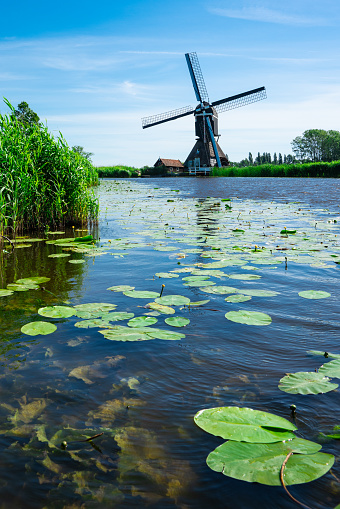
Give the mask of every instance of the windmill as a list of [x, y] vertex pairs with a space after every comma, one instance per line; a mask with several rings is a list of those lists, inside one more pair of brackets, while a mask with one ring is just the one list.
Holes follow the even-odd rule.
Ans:
[[143, 129], [147, 128], [182, 117], [194, 114], [195, 118], [195, 134], [197, 138], [194, 147], [185, 161], [184, 166], [189, 168], [194, 167], [212, 167], [216, 166], [220, 167], [229, 165], [228, 157], [223, 152], [218, 143], [219, 136], [218, 131], [218, 113], [240, 107], [266, 98], [265, 86], [216, 101], [210, 103], [197, 55], [194, 51], [185, 55], [196, 97], [199, 103], [196, 107], [188, 106], [157, 115], [142, 118], [142, 125]]

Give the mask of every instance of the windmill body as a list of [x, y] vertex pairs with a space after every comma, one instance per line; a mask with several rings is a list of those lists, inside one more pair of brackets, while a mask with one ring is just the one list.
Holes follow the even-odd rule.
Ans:
[[228, 158], [221, 149], [218, 143], [219, 136], [218, 131], [218, 113], [258, 101], [266, 98], [265, 86], [253, 90], [210, 103], [202, 73], [196, 53], [187, 53], [185, 55], [194, 90], [198, 104], [195, 108], [189, 106], [161, 114], [143, 118], [141, 127], [146, 128], [189, 115], [193, 114], [195, 117], [195, 127], [196, 143], [185, 161], [184, 166], [188, 168], [214, 167], [215, 166], [220, 167], [229, 165]]

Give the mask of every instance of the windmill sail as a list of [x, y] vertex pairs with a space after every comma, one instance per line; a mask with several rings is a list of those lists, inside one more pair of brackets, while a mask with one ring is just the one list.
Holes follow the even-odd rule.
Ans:
[[143, 129], [172, 120], [189, 115], [195, 112], [193, 106], [187, 106], [182, 108], [174, 110], [169, 111], [164, 113], [148, 117], [142, 118], [142, 125]]
[[189, 53], [185, 54], [186, 59], [194, 89], [197, 100], [201, 103], [205, 102], [209, 103], [209, 99], [204, 80], [201, 70], [197, 55], [194, 51], [193, 53]]
[[229, 110], [233, 109], [265, 99], [267, 98], [266, 94], [265, 87], [261, 87], [249, 91], [217, 101], [211, 103], [215, 108], [218, 113]]

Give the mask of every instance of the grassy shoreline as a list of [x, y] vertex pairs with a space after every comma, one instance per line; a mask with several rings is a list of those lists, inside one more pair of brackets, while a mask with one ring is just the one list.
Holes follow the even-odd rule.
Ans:
[[331, 162], [303, 163], [284, 164], [280, 165], [267, 164], [255, 166], [241, 167], [236, 167], [214, 168], [211, 172], [211, 176], [216, 177], [271, 177], [306, 178], [340, 178], [340, 161], [335, 161]]
[[6, 101], [12, 112], [6, 115], [0, 113], [0, 235], [14, 236], [27, 231], [59, 228], [68, 224], [77, 225], [84, 225], [89, 220], [96, 220], [98, 213], [98, 203], [90, 187], [98, 183], [98, 173], [91, 163], [70, 148], [61, 134], [55, 139], [42, 123], [27, 125], [18, 121], [13, 114], [14, 108]]

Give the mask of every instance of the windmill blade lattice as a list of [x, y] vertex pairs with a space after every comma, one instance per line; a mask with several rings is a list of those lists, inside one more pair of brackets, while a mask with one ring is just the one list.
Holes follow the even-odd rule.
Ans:
[[217, 101], [211, 103], [214, 107], [218, 113], [244, 106], [267, 98], [266, 94], [265, 87], [261, 87], [256, 89], [233, 96]]
[[202, 72], [200, 66], [198, 58], [196, 52], [185, 54], [190, 74], [195, 92], [197, 100], [201, 103], [205, 102], [209, 103], [209, 97], [206, 88]]
[[182, 108], [181, 108], [156, 115], [151, 116], [142, 118], [142, 125], [143, 129], [182, 117], [189, 115], [195, 112], [193, 106], [187, 106]]

